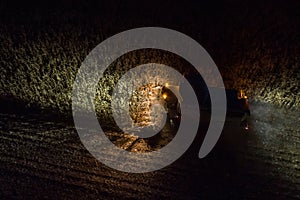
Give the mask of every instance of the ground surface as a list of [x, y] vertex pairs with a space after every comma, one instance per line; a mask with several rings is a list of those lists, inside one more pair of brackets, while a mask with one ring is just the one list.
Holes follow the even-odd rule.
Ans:
[[[238, 118], [228, 117], [223, 134], [215, 149], [204, 159], [198, 159], [197, 155], [201, 142], [202, 129], [191, 147], [181, 158], [171, 165], [161, 170], [143, 174], [132, 174], [119, 172], [109, 168], [94, 159], [83, 146], [72, 124], [63, 122], [56, 119], [50, 120], [41, 115], [0, 114], [0, 183], [1, 187], [0, 194], [1, 198], [28, 198], [39, 199], [43, 198], [74, 199], [127, 199], [131, 198], [140, 199], [196, 199], [200, 197], [219, 199], [300, 199], [300, 154], [299, 150], [300, 136], [295, 124], [277, 123], [278, 117], [284, 115], [276, 115], [272, 107], [257, 104], [253, 106], [251, 129], [248, 133], [241, 131]], [[288, 122], [300, 120], [295, 113], [290, 112], [286, 114]], [[257, 118], [259, 112], [261, 117]], [[278, 125], [273, 124], [275, 121]]]

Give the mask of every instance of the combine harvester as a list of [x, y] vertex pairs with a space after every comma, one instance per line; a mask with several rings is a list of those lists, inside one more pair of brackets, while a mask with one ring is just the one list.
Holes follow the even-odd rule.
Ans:
[[[248, 98], [246, 95], [244, 90], [229, 89], [225, 89], [227, 100], [227, 117], [234, 118], [239, 118], [240, 124], [237, 125], [244, 127], [245, 131], [249, 129], [248, 123], [248, 119], [250, 115], [250, 111]], [[168, 114], [168, 119], [170, 123], [175, 125], [180, 122], [181, 115], [180, 108], [181, 102], [185, 100], [180, 96], [180, 89], [181, 89], [179, 85], [173, 85], [167, 82], [164, 87], [162, 87], [161, 93], [161, 97], [165, 100], [166, 104], [165, 107]], [[200, 78], [196, 78], [193, 76], [189, 76], [188, 79], [194, 90], [197, 96], [201, 111], [201, 114], [210, 110], [211, 108], [211, 102], [209, 92], [207, 87]], [[222, 89], [214, 87], [209, 89], [212, 91]]]

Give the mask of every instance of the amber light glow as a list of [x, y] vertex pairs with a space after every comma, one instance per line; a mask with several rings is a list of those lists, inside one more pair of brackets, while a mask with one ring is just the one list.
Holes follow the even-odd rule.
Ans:
[[163, 99], [166, 99], [167, 98], [167, 94], [165, 92], [163, 95]]
[[246, 95], [244, 90], [240, 90], [238, 95], [238, 99], [247, 99], [248, 97]]

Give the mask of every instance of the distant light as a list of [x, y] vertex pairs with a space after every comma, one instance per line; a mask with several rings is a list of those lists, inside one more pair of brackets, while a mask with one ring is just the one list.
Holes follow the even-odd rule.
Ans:
[[165, 83], [165, 87], [168, 87], [170, 85], [167, 83]]
[[167, 94], [165, 92], [163, 95], [163, 99], [166, 99], [167, 98]]
[[246, 95], [244, 90], [239, 90], [238, 97], [238, 99], [247, 99], [248, 97]]

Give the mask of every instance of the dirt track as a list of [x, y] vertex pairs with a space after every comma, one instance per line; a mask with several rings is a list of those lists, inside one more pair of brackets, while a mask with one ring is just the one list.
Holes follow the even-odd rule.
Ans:
[[[1, 187], [0, 196], [4, 198], [31, 198], [38, 199], [42, 198], [75, 199], [102, 199], [106, 198], [117, 199], [156, 199], [160, 198], [173, 199], [199, 199], [199, 197], [218, 199], [228, 198], [233, 199], [299, 199], [300, 183], [299, 146], [299, 132], [287, 126], [285, 130], [281, 130], [271, 124], [272, 130], [267, 130], [268, 121], [260, 121], [254, 117], [258, 114], [254, 112], [251, 127], [251, 131], [245, 134], [240, 132], [240, 127], [236, 125], [239, 121], [234, 118], [228, 118], [221, 139], [209, 156], [201, 160], [196, 157], [201, 143], [196, 141], [191, 147], [181, 158], [171, 165], [161, 170], [143, 174], [131, 174], [119, 172], [111, 169], [96, 161], [84, 148], [73, 126], [67, 123], [44, 119], [39, 115], [32, 115], [0, 114], [0, 183]], [[201, 130], [197, 139], [201, 139]], [[272, 137], [267, 137], [268, 133], [272, 133]], [[257, 111], [262, 107], [256, 106]]]

